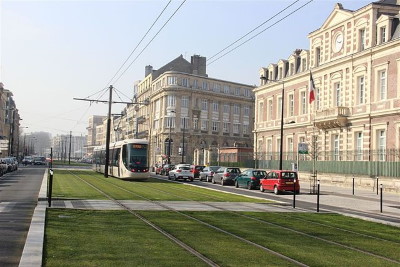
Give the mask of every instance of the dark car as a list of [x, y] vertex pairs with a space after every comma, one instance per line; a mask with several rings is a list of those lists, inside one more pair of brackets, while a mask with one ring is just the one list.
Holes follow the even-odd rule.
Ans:
[[236, 178], [241, 172], [240, 168], [234, 167], [221, 167], [215, 172], [213, 177], [212, 180], [212, 184], [219, 183], [222, 185], [228, 184], [232, 184], [233, 185]]
[[176, 166], [172, 164], [166, 164], [164, 165], [163, 166], [160, 172], [161, 175], [165, 175], [167, 176], [169, 175], [169, 171], [173, 169]]
[[258, 189], [260, 185], [260, 179], [262, 179], [266, 178], [267, 174], [267, 172], [263, 170], [253, 169], [249, 169], [244, 171], [236, 177], [235, 184], [236, 188], [240, 187], [244, 187], [250, 190], [253, 189]]
[[199, 178], [200, 176], [200, 172], [206, 167], [203, 165], [191, 165], [190, 168], [190, 170], [193, 174], [194, 178]]
[[273, 190], [275, 194], [278, 194], [285, 191], [295, 191], [296, 194], [298, 194], [300, 190], [300, 186], [298, 177], [297, 172], [288, 170], [273, 170], [268, 173], [266, 178], [260, 180], [260, 191], [264, 192], [264, 190]]
[[46, 165], [46, 158], [44, 157], [38, 156], [40, 157], [34, 157], [33, 160], [33, 164], [36, 165]]
[[207, 166], [201, 171], [200, 171], [199, 175], [199, 179], [200, 181], [204, 180], [208, 182], [211, 182], [215, 172], [222, 166]]

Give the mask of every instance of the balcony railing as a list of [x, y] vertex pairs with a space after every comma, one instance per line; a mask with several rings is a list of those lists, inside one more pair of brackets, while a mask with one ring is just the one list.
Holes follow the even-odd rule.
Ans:
[[346, 126], [348, 122], [348, 118], [350, 115], [350, 109], [347, 107], [336, 107], [332, 108], [326, 109], [319, 111], [316, 112], [315, 123], [318, 128], [323, 129], [336, 128], [340, 127], [344, 127]]

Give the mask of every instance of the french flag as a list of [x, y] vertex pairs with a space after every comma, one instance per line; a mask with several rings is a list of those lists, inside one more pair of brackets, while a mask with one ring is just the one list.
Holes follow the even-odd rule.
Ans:
[[315, 99], [315, 86], [314, 82], [311, 71], [310, 74], [310, 82], [309, 89], [310, 87], [309, 101], [310, 105]]

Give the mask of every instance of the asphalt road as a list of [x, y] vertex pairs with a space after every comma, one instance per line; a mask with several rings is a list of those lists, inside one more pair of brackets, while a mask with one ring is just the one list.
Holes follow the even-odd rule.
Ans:
[[4, 175], [0, 177], [0, 266], [18, 266], [30, 225], [33, 212], [38, 200], [38, 195], [42, 181], [43, 176], [46, 169], [45, 166], [20, 166], [18, 170]]

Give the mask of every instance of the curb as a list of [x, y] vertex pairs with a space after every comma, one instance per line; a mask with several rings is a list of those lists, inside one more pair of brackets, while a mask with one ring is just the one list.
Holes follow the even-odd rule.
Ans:
[[22, 267], [38, 267], [42, 266], [43, 254], [44, 234], [46, 213], [47, 203], [39, 200], [43, 199], [47, 199], [46, 195], [47, 189], [47, 175], [48, 171], [47, 168], [44, 174], [38, 198], [38, 203], [34, 211], [32, 218], [31, 224], [28, 232], [27, 237], [20, 261], [19, 266]]

